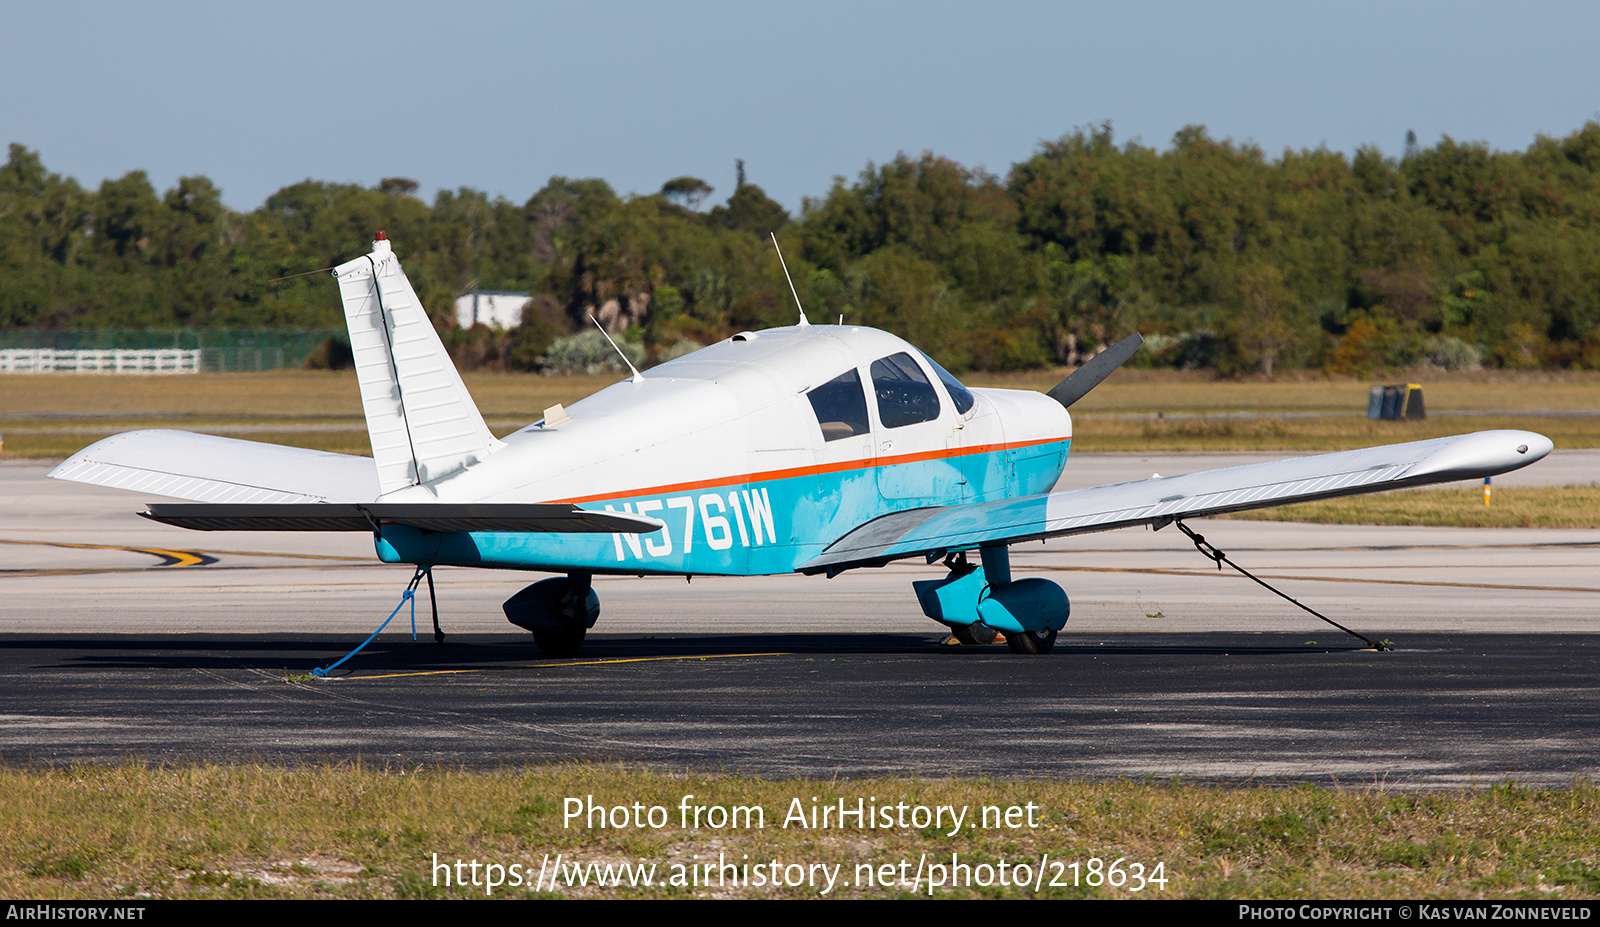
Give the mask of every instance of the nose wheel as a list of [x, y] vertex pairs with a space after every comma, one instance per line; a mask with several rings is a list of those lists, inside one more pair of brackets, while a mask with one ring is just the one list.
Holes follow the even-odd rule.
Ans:
[[912, 583], [925, 615], [949, 627], [954, 641], [969, 646], [990, 644], [1002, 633], [1011, 652], [1038, 656], [1052, 652], [1060, 629], [1065, 626], [1070, 614], [1070, 601], [1058, 584], [1038, 576], [1012, 581], [1007, 547], [1000, 545], [980, 548], [982, 567], [971, 565], [964, 551], [948, 555], [944, 561], [949, 573], [943, 580], [925, 580]]

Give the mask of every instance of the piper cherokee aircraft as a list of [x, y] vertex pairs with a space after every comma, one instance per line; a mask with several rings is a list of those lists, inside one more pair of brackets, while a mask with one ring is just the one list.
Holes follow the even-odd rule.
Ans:
[[628, 378], [499, 440], [489, 432], [382, 232], [369, 252], [334, 269], [344, 306], [371, 445], [371, 459], [170, 430], [135, 431], [104, 439], [63, 462], [49, 476], [189, 500], [149, 503], [146, 518], [199, 530], [371, 531], [380, 561], [416, 565], [412, 588], [437, 565], [473, 566], [560, 574], [528, 586], [505, 603], [503, 612], [549, 654], [575, 653], [600, 613], [594, 574], [755, 575], [795, 572], [828, 575], [917, 556], [946, 565], [944, 577], [913, 583], [921, 608], [965, 644], [987, 643], [1002, 633], [1013, 652], [1048, 653], [1069, 616], [1069, 597], [1054, 581], [1011, 577], [1007, 548], [1020, 542], [1140, 525], [1161, 528], [1175, 521], [1309, 500], [1495, 475], [1537, 461], [1553, 449], [1550, 439], [1527, 431], [1499, 430], [1053, 493], [1073, 436], [1069, 407], [1119, 366], [1141, 343], [1134, 334], [1080, 368], [1049, 392], [967, 388], [930, 357], [892, 334], [859, 326], [808, 324], [743, 333]]

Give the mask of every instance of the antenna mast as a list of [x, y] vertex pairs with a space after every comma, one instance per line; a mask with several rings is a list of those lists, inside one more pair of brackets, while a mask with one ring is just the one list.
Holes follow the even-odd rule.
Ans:
[[788, 271], [774, 232], [770, 233], [787, 281], [799, 311], [799, 327], [806, 327], [810, 325], [800, 301]]
[[642, 382], [644, 378], [627, 357], [620, 349], [615, 342], [595, 318], [592, 314], [589, 317], [627, 366], [632, 373], [632, 382], [637, 383]]

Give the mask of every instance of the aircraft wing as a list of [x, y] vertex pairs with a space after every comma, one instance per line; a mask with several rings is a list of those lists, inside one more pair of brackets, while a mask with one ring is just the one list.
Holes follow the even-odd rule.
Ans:
[[142, 430], [108, 437], [75, 454], [51, 471], [49, 477], [203, 502], [224, 503], [299, 503], [373, 500], [380, 494], [376, 463], [369, 458], [172, 430]]
[[866, 523], [829, 545], [821, 555], [799, 567], [799, 572], [836, 574], [852, 567], [877, 566], [896, 559], [1141, 525], [1162, 527], [1173, 521], [1341, 496], [1490, 476], [1525, 466], [1545, 456], [1554, 447], [1548, 438], [1528, 431], [1499, 430], [1142, 480], [986, 503], [927, 508], [892, 513]]
[[143, 517], [180, 527], [201, 530], [333, 531], [370, 531], [387, 522], [434, 532], [601, 533], [652, 533], [665, 524], [654, 518], [624, 512], [590, 511], [565, 503], [366, 503], [232, 504], [150, 503]]

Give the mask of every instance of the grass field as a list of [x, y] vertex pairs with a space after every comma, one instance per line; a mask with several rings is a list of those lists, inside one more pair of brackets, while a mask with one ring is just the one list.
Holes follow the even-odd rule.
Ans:
[[1491, 429], [1510, 428], [1534, 431], [1549, 436], [1558, 448], [1600, 447], [1600, 417], [1563, 417], [1516, 414], [1464, 417], [1435, 416], [1423, 421], [1372, 421], [1361, 415], [1313, 418], [1277, 418], [1265, 413], [1254, 419], [1204, 418], [1145, 420], [1086, 414], [1075, 415], [1073, 451], [1084, 452], [1282, 451], [1332, 451], [1417, 440]]
[[[1345, 790], [1299, 787], [899, 779], [770, 781], [732, 776], [675, 776], [603, 766], [561, 766], [497, 773], [243, 766], [160, 768], [131, 766], [0, 772], [0, 893], [11, 898], [410, 898], [483, 896], [486, 885], [445, 886], [434, 861], [501, 865], [494, 897], [818, 897], [828, 882], [820, 871], [815, 886], [712, 885], [609, 887], [530, 884], [546, 857], [580, 865], [653, 865], [657, 883], [720, 858], [798, 879], [794, 864], [836, 867], [832, 898], [930, 895], [927, 879], [909, 885], [920, 861], [946, 866], [936, 897], [1592, 899], [1600, 890], [1600, 789], [1582, 782], [1564, 790], [1533, 790], [1505, 783], [1467, 791], [1405, 793], [1358, 786]], [[783, 826], [796, 798], [807, 812], [814, 804], [968, 808], [964, 825], [811, 829]], [[683, 828], [680, 805], [761, 807], [765, 828], [746, 816], [738, 826]], [[625, 828], [566, 826], [566, 799], [587, 796], [603, 807], [627, 805]], [[1039, 886], [998, 885], [1001, 861], [1014, 877], [1024, 864]], [[1141, 891], [1129, 876], [1137, 863], [1146, 879]], [[660, 827], [650, 826], [650, 806], [661, 806]]]
[[[266, 373], [177, 376], [46, 375], [0, 375], [0, 434], [5, 436], [5, 457], [60, 459], [110, 434], [141, 428], [171, 428], [227, 434], [246, 439], [355, 454], [370, 454], [356, 379], [352, 372], [275, 371]], [[469, 389], [495, 434], [502, 435], [542, 417], [544, 409], [557, 403], [570, 404], [615, 381], [612, 377], [549, 378], [529, 375], [481, 374], [466, 377]]]
[[[172, 376], [69, 375], [0, 375], [0, 406], [8, 416], [101, 414], [133, 419], [151, 415], [174, 415], [214, 421], [343, 419], [358, 424], [363, 414], [354, 372], [284, 371], [257, 373], [211, 374]], [[468, 374], [463, 378], [485, 418], [538, 419], [546, 407], [557, 402], [570, 403], [616, 381], [617, 377], [547, 377], [517, 374]]]
[[[1584, 371], [1533, 372], [1481, 371], [1460, 373], [1416, 372], [1370, 381], [1310, 373], [1285, 375], [1274, 379], [1223, 380], [1199, 371], [1121, 369], [1073, 407], [1076, 414], [1162, 412], [1225, 413], [1239, 411], [1278, 412], [1344, 412], [1364, 416], [1371, 386], [1409, 382], [1422, 384], [1429, 412], [1460, 410], [1600, 410], [1600, 372]], [[1048, 391], [1068, 370], [1005, 375], [973, 374], [964, 379], [971, 385]]]
[[1485, 507], [1482, 487], [1400, 491], [1352, 497], [1247, 512], [1225, 517], [1240, 519], [1339, 524], [1456, 527], [1547, 528], [1600, 528], [1600, 485], [1556, 487], [1494, 487], [1490, 506]]
[[[1270, 381], [1218, 381], [1194, 372], [1122, 370], [1075, 406], [1075, 450], [1084, 451], [1280, 450], [1291, 451], [1332, 450], [1493, 428], [1514, 427], [1544, 432], [1560, 447], [1600, 447], [1600, 417], [1541, 414], [1600, 411], [1600, 373], [1481, 373], [1423, 379], [1431, 418], [1422, 422], [1373, 422], [1364, 417], [1370, 383], [1340, 378], [1282, 378]], [[175, 427], [201, 431], [247, 426], [254, 430], [230, 435], [349, 453], [365, 453], [367, 444], [353, 372], [277, 371], [269, 373], [155, 377], [96, 375], [0, 375], [0, 426], [6, 457], [61, 458], [109, 434], [141, 427]], [[540, 418], [545, 408], [558, 402], [569, 404], [615, 381], [614, 377], [549, 378], [532, 375], [478, 373], [465, 376], [470, 392], [498, 435]], [[1062, 370], [1011, 376], [971, 376], [972, 385], [1046, 390], [1062, 376]], [[1449, 416], [1458, 411], [1505, 413], [1486, 416]], [[1214, 417], [1242, 412], [1256, 414], [1255, 418]], [[1143, 418], [1155, 414], [1201, 417]], [[1293, 417], [1309, 413], [1337, 413], [1320, 417]]]
[[[1380, 382], [1421, 382], [1431, 418], [1417, 422], [1373, 421], [1365, 417], [1370, 388], [1381, 383], [1312, 375], [1265, 380], [1218, 380], [1196, 372], [1121, 370], [1074, 406], [1074, 450], [1093, 452], [1274, 450], [1295, 451], [1329, 451], [1499, 428], [1516, 428], [1541, 432], [1565, 448], [1600, 447], [1600, 415], [1573, 416], [1547, 413], [1600, 412], [1600, 374], [1589, 372], [1529, 373], [1492, 372], [1446, 375], [1431, 373], [1397, 377]], [[971, 378], [972, 385], [1047, 391], [1065, 371]], [[1218, 417], [1251, 412], [1256, 418]], [[1177, 416], [1164, 419], [1137, 417], [1158, 414]], [[1463, 412], [1504, 414], [1450, 415]]]

